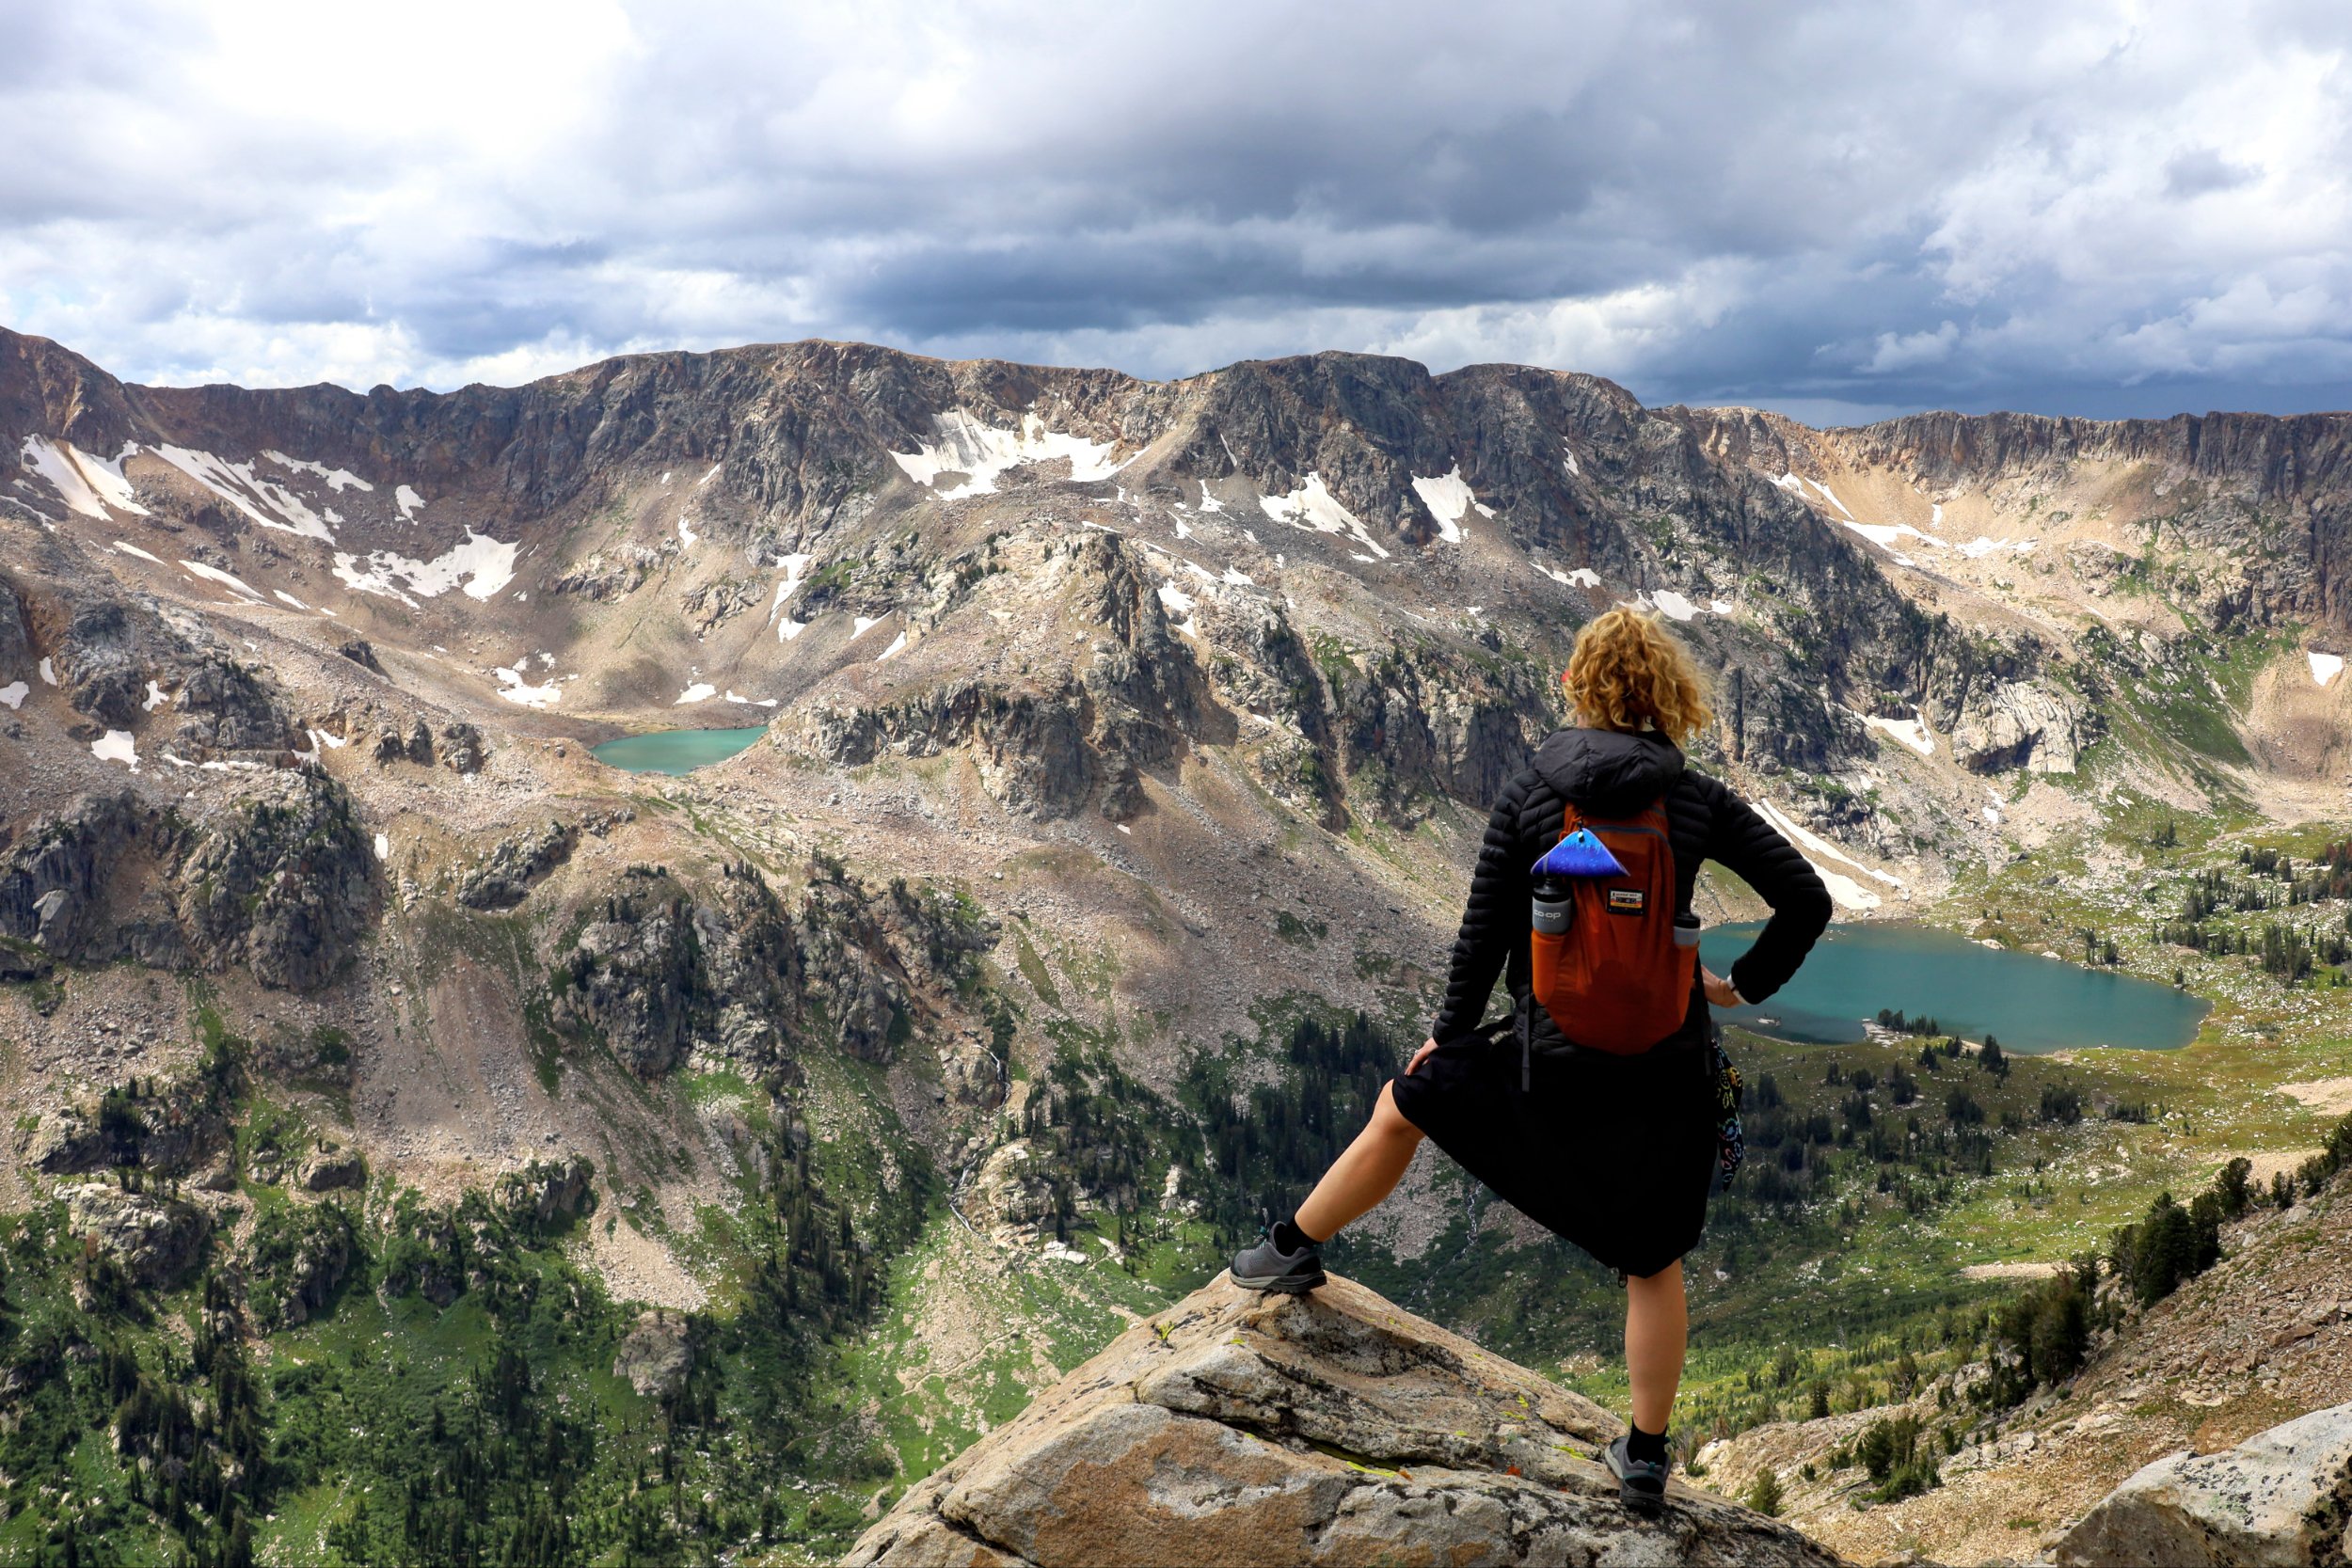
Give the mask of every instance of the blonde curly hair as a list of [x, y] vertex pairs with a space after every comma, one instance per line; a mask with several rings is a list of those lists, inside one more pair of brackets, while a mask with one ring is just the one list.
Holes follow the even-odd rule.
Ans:
[[1629, 733], [1653, 730], [1680, 746], [1704, 728], [1711, 719], [1696, 669], [1686, 648], [1656, 617], [1625, 606], [1608, 610], [1581, 630], [1562, 680], [1583, 725]]

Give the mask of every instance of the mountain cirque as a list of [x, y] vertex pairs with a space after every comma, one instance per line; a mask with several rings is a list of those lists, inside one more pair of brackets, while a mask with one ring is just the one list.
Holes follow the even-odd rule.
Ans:
[[[1490, 792], [1561, 713], [1554, 676], [1581, 621], [1621, 600], [1670, 616], [1715, 672], [1723, 721], [1698, 756], [1779, 813], [1851, 916], [1896, 911], [2131, 797], [2187, 812], [2228, 799], [2295, 820], [2339, 809], [2346, 768], [2345, 417], [2218, 416], [2143, 423], [1933, 416], [1824, 432], [1749, 410], [1648, 409], [1598, 378], [1490, 365], [1434, 376], [1406, 361], [1342, 355], [1248, 364], [1170, 383], [820, 342], [622, 358], [514, 389], [140, 388], [45, 341], [1, 332], [0, 678], [0, 1082], [22, 1118], [0, 1204], [18, 1210], [124, 1158], [177, 1183], [216, 1245], [246, 1246], [256, 1216], [223, 1174], [230, 1137], [191, 1016], [252, 1043], [248, 1067], [380, 1185], [440, 1200], [577, 1156], [594, 1163], [597, 1222], [576, 1246], [623, 1296], [661, 1308], [698, 1308], [723, 1282], [689, 1238], [771, 1162], [752, 1115], [777, 1106], [798, 1139], [856, 1148], [887, 1192], [933, 1168], [1000, 1240], [1050, 1249], [1055, 1206], [1093, 1196], [1008, 1175], [1063, 1054], [1082, 1048], [1164, 1094], [1202, 1049], [1259, 1035], [1268, 1003], [1305, 994], [1417, 1029]], [[766, 741], [687, 778], [622, 775], [587, 750], [623, 730], [764, 722]], [[165, 1115], [133, 1148], [107, 1145], [103, 1097], [127, 1084]], [[1750, 912], [1742, 889], [1708, 886], [1710, 916]]]
[[[956, 1064], [997, 1026], [958, 1009], [961, 966], [985, 962], [1031, 1005], [1009, 1050], [1033, 1058], [1043, 1014], [1128, 1020], [1124, 1049], [1149, 1082], [1281, 990], [1406, 1013], [1443, 948], [1478, 811], [1560, 708], [1551, 678], [1580, 621], [1624, 598], [1672, 616], [1717, 670], [1724, 725], [1700, 754], [1787, 814], [1851, 913], [1895, 906], [2086, 813], [2077, 760], [2109, 736], [2100, 784], [2190, 806], [2217, 789], [2308, 811], [2340, 773], [2344, 420], [2224, 416], [2148, 424], [1932, 416], [1826, 433], [1744, 410], [1648, 410], [1597, 378], [1490, 365], [1433, 377], [1409, 362], [1338, 355], [1247, 364], [1170, 384], [819, 342], [614, 360], [526, 387], [447, 393], [128, 387], [47, 341], [0, 333], [0, 444], [20, 465], [0, 485], [0, 719], [25, 763], [1, 788], [0, 933], [84, 964], [117, 955], [218, 974], [228, 1002], [301, 1031], [331, 1016], [355, 1036], [359, 1133], [389, 1169], [438, 1188], [563, 1143], [631, 1164], [593, 1106], [534, 1086], [521, 974], [564, 967], [580, 982], [555, 1022], [607, 1037], [640, 1072], [696, 1058], [777, 1070], [818, 1014], [825, 1044], [888, 1064], [921, 1055], [897, 1094], [924, 1138], [961, 1144], [962, 1106], [928, 1086], [944, 1072], [984, 1100], [997, 1072]], [[22, 1023], [34, 1099], [93, 1086], [68, 1048], [104, 1009], [123, 1048], [166, 1036], [128, 974], [71, 987], [63, 1011]], [[586, 758], [582, 745], [629, 727], [767, 721], [771, 743], [648, 792]], [[451, 907], [519, 912], [530, 960], [440, 949]], [[2249, 684], [2218, 733], [2182, 712], [2234, 657]]]

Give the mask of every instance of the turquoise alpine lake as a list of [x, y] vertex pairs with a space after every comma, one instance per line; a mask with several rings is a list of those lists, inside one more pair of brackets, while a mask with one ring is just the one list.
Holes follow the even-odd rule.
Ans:
[[[2033, 1053], [2102, 1045], [2143, 1049], [2176, 1049], [2192, 1041], [2210, 1005], [2186, 992], [2148, 980], [2028, 953], [1989, 948], [1950, 932], [1914, 925], [1871, 923], [1832, 925], [1788, 986], [1757, 1006], [1717, 1010], [1717, 1018], [1773, 1037], [1800, 1043], [1852, 1043], [1867, 1037], [1862, 1023], [1887, 1008], [1935, 1020], [1942, 1032], [1979, 1040], [1991, 1033], [2006, 1050]], [[1711, 928], [1701, 939], [1705, 965], [1720, 975], [1745, 951], [1760, 926], [1741, 924]]]
[[594, 747], [591, 753], [602, 762], [631, 772], [679, 775], [735, 755], [754, 743], [766, 732], [762, 725], [741, 728], [679, 729], [620, 736]]

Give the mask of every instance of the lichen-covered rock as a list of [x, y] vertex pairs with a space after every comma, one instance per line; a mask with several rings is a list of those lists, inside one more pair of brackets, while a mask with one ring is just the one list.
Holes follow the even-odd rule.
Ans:
[[901, 1568], [920, 1564], [1700, 1564], [1744, 1568], [1831, 1568], [1838, 1560], [1791, 1528], [1677, 1483], [1659, 1518], [1629, 1515], [1596, 1453], [1620, 1428], [1601, 1408], [1338, 1278], [1307, 1298], [1260, 1297], [1219, 1280], [1120, 1338], [1003, 1426], [914, 1489], [851, 1549], [850, 1568]]
[[2233, 1449], [2207, 1456], [2183, 1451], [2156, 1460], [2129, 1478], [2062, 1538], [2054, 1548], [2055, 1560], [2067, 1568], [2134, 1568], [2148, 1563], [2172, 1568], [2337, 1568], [2352, 1556], [2352, 1403], [2315, 1412], [2257, 1434]]
[[640, 1395], [659, 1401], [676, 1393], [691, 1370], [693, 1355], [692, 1323], [685, 1314], [663, 1308], [650, 1308], [641, 1313], [635, 1324], [618, 1347], [612, 1375], [628, 1380]]
[[70, 1230], [119, 1262], [135, 1283], [151, 1288], [167, 1287], [183, 1278], [200, 1259], [212, 1227], [206, 1212], [184, 1200], [144, 1192], [132, 1192], [102, 1180], [67, 1188], [64, 1196]]

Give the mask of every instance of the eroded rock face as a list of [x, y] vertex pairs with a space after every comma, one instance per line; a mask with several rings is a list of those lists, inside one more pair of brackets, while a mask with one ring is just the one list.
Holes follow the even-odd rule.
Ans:
[[125, 1191], [110, 1182], [95, 1181], [68, 1188], [64, 1196], [70, 1230], [117, 1260], [135, 1283], [151, 1288], [167, 1287], [183, 1277], [199, 1259], [212, 1227], [204, 1211], [185, 1201], [147, 1193]]
[[[497, 843], [490, 854], [467, 870], [457, 888], [457, 902], [469, 908], [490, 911], [509, 909], [522, 902], [534, 883], [569, 858], [579, 835], [565, 823], [550, 819], [539, 832], [519, 833]], [[444, 761], [455, 768], [455, 741], [444, 754]]]
[[2274, 1427], [2224, 1452], [2201, 1456], [2184, 1451], [2157, 1460], [2132, 1476], [2059, 1541], [2053, 1557], [2068, 1568], [2112, 1568], [2158, 1563], [2192, 1568], [2334, 1568], [2352, 1557], [2352, 1404], [2343, 1404]]
[[1983, 693], [1956, 715], [1949, 736], [1956, 760], [1973, 771], [1990, 775], [2022, 768], [2036, 773], [2074, 773], [2081, 747], [2096, 735], [2096, 727], [2076, 702], [2062, 694], [2034, 684], [2014, 681]]
[[851, 1568], [940, 1564], [1570, 1564], [1631, 1563], [1829, 1567], [1838, 1560], [1792, 1528], [1677, 1483], [1663, 1516], [1648, 1522], [1628, 1515], [1595, 1451], [1620, 1429], [1605, 1410], [1338, 1278], [1308, 1298], [1262, 1297], [1219, 1280], [1113, 1342], [1007, 1425], [914, 1488], [851, 1549]]
[[641, 1313], [634, 1326], [618, 1347], [612, 1375], [626, 1379], [644, 1397], [660, 1400], [674, 1394], [684, 1382], [692, 1365], [691, 1322], [682, 1313], [663, 1308], [650, 1308]]
[[373, 912], [373, 858], [347, 795], [326, 774], [279, 770], [256, 783], [254, 793], [219, 816], [193, 822], [128, 790], [85, 797], [34, 827], [0, 858], [0, 934], [33, 943], [72, 963], [97, 964], [127, 958], [153, 967], [219, 969], [242, 960], [263, 985], [310, 990], [333, 977], [348, 960]]
[[183, 919], [199, 954], [215, 969], [241, 958], [263, 985], [292, 990], [314, 990], [340, 972], [365, 933], [374, 910], [373, 856], [346, 793], [324, 774], [306, 770], [281, 773], [232, 817], [199, 836], [179, 871]]
[[551, 1227], [595, 1209], [594, 1163], [576, 1153], [562, 1161], [533, 1161], [522, 1169], [501, 1177], [496, 1189], [501, 1207], [514, 1219], [536, 1228]]

